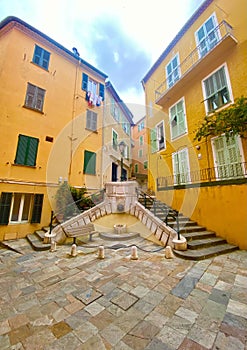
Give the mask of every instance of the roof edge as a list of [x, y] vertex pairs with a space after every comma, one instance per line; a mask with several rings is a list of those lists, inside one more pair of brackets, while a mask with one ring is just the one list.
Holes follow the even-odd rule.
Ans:
[[205, 0], [201, 5], [192, 15], [189, 19], [180, 30], [174, 38], [166, 48], [157, 60], [152, 66], [144, 77], [141, 81], [142, 85], [145, 84], [150, 77], [151, 75], [161, 63], [168, 54], [178, 42], [185, 33], [198, 18], [207, 8], [214, 0]]
[[[22, 25], [39, 35], [52, 44], [56, 46], [67, 54], [74, 58], [78, 60], [78, 56], [76, 56], [73, 52], [69, 50], [47, 35], [37, 29], [26, 22], [17, 17], [13, 16], [8, 16], [0, 22], [0, 30], [10, 23], [12, 22], [16, 22]], [[86, 66], [90, 69], [94, 71], [98, 74], [102, 76], [105, 79], [109, 76], [103, 72], [89, 63], [83, 59], [79, 57], [80, 62]]]

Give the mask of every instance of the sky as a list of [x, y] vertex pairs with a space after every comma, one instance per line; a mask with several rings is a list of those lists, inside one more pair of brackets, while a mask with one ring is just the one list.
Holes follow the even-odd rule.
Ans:
[[145, 114], [145, 110], [135, 106], [145, 106], [145, 99], [141, 81], [148, 71], [185, 23], [204, 0], [154, 0], [150, 1], [134, 0], [95, 0], [91, 1], [81, 0], [0, 0], [0, 21], [9, 15], [18, 17], [50, 37], [68, 49], [77, 48], [81, 58], [85, 60], [108, 75], [109, 79], [120, 97], [128, 106], [135, 116], [134, 121], [142, 118]]

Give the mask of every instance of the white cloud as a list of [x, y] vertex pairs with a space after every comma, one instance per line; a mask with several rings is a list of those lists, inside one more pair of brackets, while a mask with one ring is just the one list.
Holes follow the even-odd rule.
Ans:
[[96, 0], [92, 1], [72, 0], [44, 0], [40, 2], [29, 0], [0, 0], [0, 11], [2, 19], [10, 15], [17, 16], [57, 41], [68, 49], [77, 48], [81, 57], [107, 74], [123, 100], [127, 103], [131, 102], [144, 105], [144, 94], [140, 82], [150, 67], [157, 59], [194, 11], [202, 2], [202, 0], [154, 0], [150, 2], [141, 2], [137, 0]]

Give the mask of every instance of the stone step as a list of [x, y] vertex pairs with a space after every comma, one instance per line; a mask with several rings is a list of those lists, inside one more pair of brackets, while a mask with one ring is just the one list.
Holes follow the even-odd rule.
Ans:
[[216, 245], [223, 244], [227, 243], [226, 240], [220, 237], [213, 237], [211, 238], [207, 238], [194, 240], [187, 242], [187, 245], [188, 249], [199, 249], [208, 247]]
[[49, 250], [51, 246], [50, 244], [44, 244], [36, 234], [28, 234], [26, 237], [28, 241], [31, 245], [34, 250], [39, 251]]
[[185, 238], [186, 238], [187, 242], [198, 239], [204, 239], [211, 238], [216, 236], [215, 232], [204, 230], [202, 231], [186, 232], [182, 234]]
[[104, 233], [103, 232], [99, 233], [99, 235], [102, 239], [107, 240], [121, 241], [122, 240], [129, 240], [140, 236], [139, 233], [133, 232], [135, 233], [123, 233], [119, 234], [111, 233]]
[[187, 226], [183, 227], [180, 229], [180, 233], [184, 235], [185, 237], [185, 233], [186, 234], [192, 233], [197, 232], [195, 233], [199, 232], [203, 232], [201, 231], [205, 232], [206, 230], [206, 228], [201, 226], [196, 225], [194, 226]]
[[221, 245], [217, 245], [206, 248], [198, 249], [189, 249], [185, 251], [183, 251], [173, 250], [174, 254], [178, 257], [189, 260], [202, 260], [213, 257], [219, 255], [232, 252], [239, 249], [237, 246], [229, 244], [219, 244]]

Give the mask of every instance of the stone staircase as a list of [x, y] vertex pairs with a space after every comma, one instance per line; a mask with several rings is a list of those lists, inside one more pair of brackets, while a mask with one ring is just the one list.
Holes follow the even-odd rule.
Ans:
[[43, 243], [43, 240], [46, 232], [47, 232], [51, 229], [48, 227], [44, 227], [40, 230], [37, 230], [33, 233], [32, 234], [28, 234], [26, 237], [32, 248], [36, 251], [40, 251], [49, 250], [51, 246], [50, 242], [49, 244]]
[[[225, 239], [217, 236], [215, 232], [209, 231], [205, 228], [207, 227], [200, 226], [194, 221], [190, 220], [190, 218], [186, 217], [179, 213], [178, 217], [179, 225], [179, 232], [186, 238], [187, 242], [187, 251], [182, 251], [174, 250], [174, 254], [179, 257], [186, 259], [193, 260], [201, 260], [216, 256], [222, 254], [231, 252], [235, 250], [239, 249], [238, 246], [232, 245], [227, 243]], [[166, 218], [166, 214], [169, 207], [163, 203], [159, 201], [155, 200], [155, 204], [151, 199], [146, 199], [146, 207], [156, 216], [165, 222]], [[167, 220], [168, 225], [177, 231], [177, 224], [173, 217], [168, 215]], [[139, 201], [144, 205], [144, 200], [139, 197]]]

